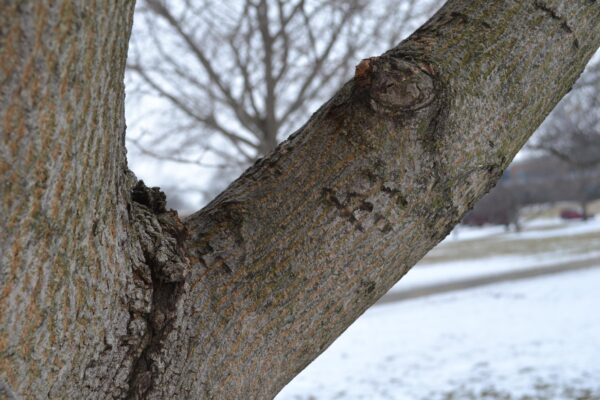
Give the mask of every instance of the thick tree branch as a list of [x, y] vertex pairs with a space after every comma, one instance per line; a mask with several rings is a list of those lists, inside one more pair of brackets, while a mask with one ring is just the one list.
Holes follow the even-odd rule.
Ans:
[[[271, 156], [257, 163], [211, 204], [187, 220], [192, 267], [190, 305], [197, 324], [189, 327], [193, 351], [182, 366], [184, 371], [196, 371], [197, 383], [183, 377], [181, 384], [208, 397], [269, 397], [275, 394], [294, 374], [326, 348], [347, 326], [390, 287], [456, 224], [475, 201], [490, 188], [535, 128], [571, 86], [600, 43], [600, 5], [584, 1], [554, 2], [541, 9], [536, 1], [450, 1], [437, 15], [406, 41], [384, 55], [361, 62], [354, 79], [316, 113], [304, 127]], [[196, 370], [200, 359], [208, 367]]]

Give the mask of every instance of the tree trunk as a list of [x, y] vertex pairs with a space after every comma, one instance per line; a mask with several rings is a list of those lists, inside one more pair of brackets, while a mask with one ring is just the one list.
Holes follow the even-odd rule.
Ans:
[[143, 315], [149, 310], [145, 302], [151, 292], [151, 286], [145, 287], [133, 267], [139, 264], [128, 204], [131, 178], [126, 172], [123, 76], [133, 12], [133, 1], [9, 1], [0, 2], [0, 305], [0, 383], [0, 387], [19, 398], [107, 398], [125, 395], [132, 364], [140, 352], [146, 330]]
[[257, 162], [207, 207], [181, 222], [174, 212], [165, 211], [163, 193], [143, 186], [127, 171], [124, 146], [123, 72], [133, 4], [125, 1], [15, 1], [0, 4], [0, 126], [1, 132], [0, 251], [0, 391], [24, 398], [271, 398], [450, 231], [472, 204], [490, 188], [532, 132], [572, 85], [600, 43], [600, 3], [592, 1], [452, 0], [410, 38], [381, 56], [361, 61], [353, 79], [271, 155]]

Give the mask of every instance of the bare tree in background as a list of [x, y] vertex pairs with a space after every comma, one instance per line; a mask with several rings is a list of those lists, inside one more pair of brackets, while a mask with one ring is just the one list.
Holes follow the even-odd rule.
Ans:
[[129, 84], [136, 96], [134, 101], [157, 97], [168, 101], [170, 107], [156, 119], [157, 124], [129, 140], [144, 154], [160, 160], [217, 168], [212, 179], [226, 183], [255, 160], [273, 150], [282, 136], [295, 130], [319, 104], [350, 78], [358, 61], [394, 45], [428, 15], [432, 14], [439, 1], [393, 0], [375, 3], [364, 0], [345, 0], [327, 1], [293, 0], [181, 1], [145, 0], [139, 2], [129, 58]]
[[[572, 167], [571, 181], [570, 189], [574, 191], [573, 195], [580, 202], [584, 220], [588, 217], [587, 204], [591, 199], [592, 194], [598, 185], [596, 181], [596, 169], [600, 164], [600, 97], [597, 92], [599, 85], [586, 84], [579, 87], [576, 93], [564, 99], [555, 110], [551, 116], [541, 128], [540, 134], [532, 144], [532, 148], [545, 152], [563, 161]], [[593, 75], [586, 75], [591, 77], [587, 79], [582, 79], [583, 82], [593, 82]]]

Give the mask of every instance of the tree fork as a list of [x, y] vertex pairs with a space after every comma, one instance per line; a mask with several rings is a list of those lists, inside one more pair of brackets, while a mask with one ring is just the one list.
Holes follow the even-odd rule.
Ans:
[[[183, 221], [164, 209], [164, 199], [157, 190], [147, 188], [127, 172], [123, 142], [123, 70], [132, 12], [131, 2], [18, 2], [0, 6], [2, 161], [1, 221], [7, 232], [0, 242], [2, 254], [0, 316], [0, 380], [5, 392], [29, 398], [271, 398], [404, 274], [459, 221], [462, 215], [490, 188], [532, 132], [573, 84], [600, 42], [600, 3], [581, 0], [572, 1], [452, 0], [409, 38], [383, 55], [360, 61], [354, 78], [272, 154], [256, 163], [208, 206]], [[58, 46], [38, 46], [40, 38]], [[53, 66], [31, 74], [33, 66]]]

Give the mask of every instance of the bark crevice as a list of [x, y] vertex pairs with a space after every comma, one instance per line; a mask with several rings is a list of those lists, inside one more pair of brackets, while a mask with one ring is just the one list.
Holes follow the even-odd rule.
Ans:
[[[551, 18], [560, 22], [561, 28], [568, 34], [574, 35], [574, 31], [566, 17], [562, 16], [557, 9], [551, 6], [542, 0], [535, 0], [534, 3], [535, 8], [540, 10], [547, 14]], [[579, 48], [579, 41], [575, 36], [573, 44], [574, 48]]]
[[164, 356], [167, 349], [176, 343], [181, 326], [181, 316], [183, 301], [186, 293], [185, 280], [189, 270], [189, 262], [185, 254], [185, 240], [187, 236], [187, 230], [179, 218], [176, 211], [166, 209], [166, 196], [158, 187], [149, 188], [140, 180], [133, 189], [131, 195], [131, 213], [143, 256], [143, 265], [134, 266], [134, 275], [140, 278], [150, 295], [149, 311], [141, 314], [146, 327], [137, 359], [134, 361], [129, 380], [129, 392], [127, 397], [131, 399], [146, 398], [173, 360]]

